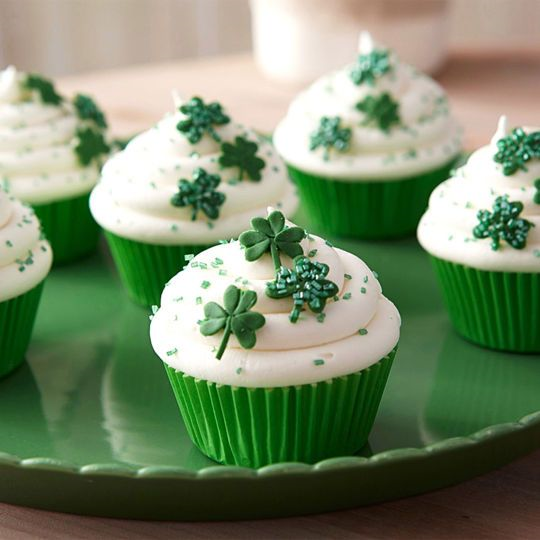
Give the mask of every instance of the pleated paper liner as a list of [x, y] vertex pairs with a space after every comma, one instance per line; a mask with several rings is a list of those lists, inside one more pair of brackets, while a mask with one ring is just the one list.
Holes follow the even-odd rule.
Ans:
[[105, 235], [122, 282], [130, 298], [136, 303], [142, 306], [149, 307], [153, 305], [159, 305], [162, 292], [165, 285], [172, 277], [182, 270], [186, 264], [185, 255], [196, 254], [208, 249], [211, 245], [157, 245], [144, 243], [121, 237], [105, 230]]
[[425, 173], [396, 180], [368, 180], [364, 179], [347, 181], [313, 175], [288, 165], [289, 174], [298, 188], [301, 200], [312, 224], [321, 231], [331, 234], [366, 239], [387, 239], [412, 235], [416, 230], [417, 225], [427, 206], [430, 194], [436, 186], [449, 177], [451, 170], [458, 160], [454, 159], [442, 167]]
[[9, 374], [23, 363], [26, 351], [30, 341], [39, 303], [43, 287], [43, 281], [26, 293], [0, 303], [0, 378]]
[[95, 251], [98, 242], [100, 229], [90, 213], [89, 206], [89, 193], [81, 196], [41, 205], [33, 205], [34, 210], [42, 225], [45, 234], [53, 249], [54, 259], [53, 263], [56, 265], [69, 263], [89, 255]]
[[189, 434], [195, 444], [205, 455], [220, 463], [258, 468], [272, 463], [293, 461], [311, 463], [327, 458], [355, 454], [365, 445], [377, 412], [395, 354], [396, 348], [379, 362], [359, 372], [313, 384], [271, 388], [251, 388], [223, 385], [193, 378], [164, 364]]
[[435, 257], [431, 257], [434, 268], [442, 289], [444, 299], [451, 321], [458, 332], [467, 339], [481, 346], [510, 352], [531, 353], [540, 353], [540, 273], [484, 271], [440, 259]]

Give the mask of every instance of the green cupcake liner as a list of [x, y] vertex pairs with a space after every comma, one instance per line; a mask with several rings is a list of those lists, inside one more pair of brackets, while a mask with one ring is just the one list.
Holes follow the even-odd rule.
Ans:
[[396, 348], [379, 362], [357, 373], [313, 384], [272, 388], [251, 388], [223, 385], [193, 378], [164, 364], [189, 435], [194, 443], [205, 455], [220, 463], [258, 468], [272, 463], [293, 461], [311, 463], [332, 457], [354, 454], [365, 445], [377, 412], [395, 354]]
[[6, 376], [22, 364], [31, 336], [43, 287], [44, 281], [26, 293], [0, 303], [0, 378]]
[[454, 159], [440, 168], [422, 174], [395, 180], [370, 180], [346, 181], [309, 174], [289, 165], [289, 173], [298, 188], [301, 200], [311, 221], [315, 227], [328, 234], [354, 237], [364, 239], [383, 239], [407, 236], [415, 233], [419, 221], [427, 206], [430, 194], [436, 186], [449, 177], [451, 171], [458, 159]]
[[121, 237], [105, 230], [105, 235], [122, 282], [130, 298], [137, 304], [147, 307], [160, 304], [160, 300], [165, 284], [186, 265], [185, 256], [191, 254], [196, 254], [212, 246], [209, 245], [157, 245], [144, 243]]
[[89, 204], [89, 194], [77, 197], [40, 205], [33, 205], [34, 210], [41, 223], [44, 232], [52, 247], [55, 265], [69, 263], [88, 255], [95, 251], [98, 241], [100, 229], [90, 213]]
[[486, 347], [510, 352], [531, 353], [540, 352], [540, 273], [500, 272], [480, 270], [440, 259], [435, 257], [431, 257], [435, 271], [442, 288], [443, 296], [451, 321], [458, 332], [467, 339], [475, 343]]

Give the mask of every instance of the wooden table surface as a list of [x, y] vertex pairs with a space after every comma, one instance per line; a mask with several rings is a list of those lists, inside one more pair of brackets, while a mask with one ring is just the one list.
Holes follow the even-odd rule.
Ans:
[[[428, 539], [540, 539], [540, 451], [502, 469], [454, 487], [412, 498], [349, 511], [278, 520], [220, 523], [179, 523], [135, 522], [57, 514], [0, 504], [0, 539], [69, 538], [93, 539], [102, 538], [324, 538], [397, 539], [401, 538]], [[81, 75], [61, 80], [58, 85], [66, 92], [83, 91], [94, 95], [107, 112], [114, 133], [126, 135], [144, 129], [159, 119], [172, 105], [170, 92], [174, 87], [186, 98], [196, 94], [220, 100], [235, 119], [269, 133], [286, 110], [287, 104], [298, 89], [263, 79], [247, 54], [230, 57], [142, 66], [121, 70]], [[540, 109], [538, 95], [540, 87], [540, 55], [482, 56], [454, 55], [438, 78], [448, 91], [454, 111], [465, 128], [465, 145], [471, 149], [484, 143], [491, 137], [500, 114], [508, 114], [510, 125], [540, 125]]]

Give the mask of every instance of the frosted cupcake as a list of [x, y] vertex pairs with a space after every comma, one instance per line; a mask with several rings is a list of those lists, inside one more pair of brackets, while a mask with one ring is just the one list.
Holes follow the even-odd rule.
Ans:
[[431, 256], [453, 324], [462, 336], [485, 347], [517, 352], [540, 352], [540, 130], [536, 128], [517, 128], [509, 132], [506, 126], [506, 120], [503, 116], [491, 143], [473, 153], [466, 164], [458, 170], [454, 176], [439, 186], [431, 196], [428, 210], [420, 222], [418, 236], [420, 243]]
[[363, 33], [360, 40], [359, 53], [356, 63], [321, 78], [294, 99], [285, 117], [275, 129], [274, 144], [288, 166], [291, 176], [298, 186], [301, 199], [314, 224], [329, 233], [371, 239], [404, 236], [414, 232], [433, 188], [447, 177], [461, 150], [460, 130], [450, 113], [447, 97], [441, 87], [429, 77], [418, 72], [412, 66], [401, 63], [393, 52], [374, 44], [368, 33]]
[[91, 210], [96, 220], [104, 229], [121, 278], [131, 298], [139, 304], [149, 306], [158, 303], [163, 287], [184, 265], [186, 256], [201, 251], [223, 239], [235, 238], [248, 226], [251, 215], [265, 215], [267, 205], [274, 205], [289, 213], [296, 211], [297, 199], [293, 186], [288, 179], [284, 165], [269, 142], [251, 130], [232, 121], [218, 102], [208, 103], [196, 97], [182, 104], [176, 95], [176, 111], [166, 116], [154, 127], [134, 138], [123, 151], [113, 156], [103, 169], [101, 181], [92, 193]]
[[38, 75], [19, 72], [11, 66], [0, 73], [0, 186], [19, 199], [32, 205], [53, 248], [56, 263], [65, 263], [81, 257], [93, 251], [97, 244], [99, 228], [89, 213], [88, 200], [90, 191], [97, 181], [102, 160], [109, 150], [105, 137], [106, 121], [102, 113], [89, 96], [79, 94], [72, 100], [59, 95], [50, 81]]
[[280, 211], [272, 211], [267, 218], [252, 219], [252, 229], [241, 234], [238, 241], [218, 245], [199, 254], [164, 288], [160, 308], [153, 317], [150, 331], [153, 348], [164, 363], [190, 436], [203, 453], [218, 462], [254, 467], [285, 461], [315, 462], [330, 457], [356, 453], [365, 443], [373, 423], [395, 353], [399, 337], [400, 317], [394, 305], [382, 295], [380, 284], [369, 268], [355, 255], [345, 252], [285, 221]]
[[44, 281], [51, 267], [52, 255], [48, 242], [42, 239], [39, 221], [31, 209], [0, 190], [0, 377], [7, 375], [22, 363], [31, 335]]

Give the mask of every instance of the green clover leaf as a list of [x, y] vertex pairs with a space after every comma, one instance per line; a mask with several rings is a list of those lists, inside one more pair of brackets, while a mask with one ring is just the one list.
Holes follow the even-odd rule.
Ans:
[[77, 94], [74, 99], [73, 102], [78, 117], [82, 120], [88, 120], [93, 122], [98, 128], [107, 129], [107, 122], [104, 114], [91, 97], [83, 94]]
[[289, 316], [291, 322], [296, 323], [305, 305], [314, 313], [322, 313], [326, 305], [327, 299], [335, 296], [339, 290], [337, 285], [326, 278], [330, 269], [326, 264], [312, 261], [303, 255], [294, 258], [294, 269], [283, 267], [278, 270], [275, 281], [267, 283], [266, 293], [270, 298], [279, 299], [293, 296], [293, 308]]
[[79, 161], [83, 166], [87, 166], [94, 160], [99, 166], [101, 163], [100, 156], [108, 154], [110, 152], [110, 148], [104, 138], [103, 133], [90, 127], [79, 127], [76, 132], [77, 143], [75, 149]]
[[492, 211], [484, 210], [480, 210], [477, 215], [479, 223], [473, 230], [473, 236], [479, 239], [491, 238], [491, 248], [495, 251], [499, 249], [501, 240], [505, 240], [513, 249], [523, 249], [526, 245], [527, 236], [529, 231], [535, 225], [524, 218], [518, 218], [523, 209], [523, 205], [520, 201], [512, 202], [508, 202], [508, 195], [495, 198]]
[[522, 128], [515, 128], [509, 135], [498, 140], [496, 144], [498, 150], [493, 157], [494, 161], [502, 165], [503, 169], [503, 174], [508, 176], [513, 174], [519, 170], [527, 171], [525, 164], [532, 159], [540, 159], [540, 131], [526, 134]]
[[356, 63], [350, 72], [350, 76], [355, 85], [359, 85], [365, 83], [371, 86], [375, 85], [376, 80], [393, 69], [390, 58], [390, 54], [388, 50], [382, 49], [375, 49], [369, 53], [359, 55]]
[[337, 116], [335, 117], [323, 117], [320, 119], [319, 126], [310, 136], [310, 150], [312, 151], [320, 147], [324, 148], [323, 160], [327, 161], [329, 159], [330, 151], [333, 148], [340, 152], [346, 152], [350, 146], [350, 141], [352, 133], [350, 128], [341, 127], [341, 118]]
[[356, 109], [364, 113], [365, 117], [361, 125], [367, 126], [374, 125], [387, 134], [392, 127], [401, 123], [399, 112], [399, 103], [395, 101], [389, 93], [384, 92], [378, 96], [367, 96], [361, 101], [356, 104]]
[[242, 348], [250, 349], [256, 345], [256, 331], [264, 326], [265, 318], [262, 314], [250, 310], [257, 303], [257, 292], [249, 290], [241, 290], [232, 285], [226, 289], [223, 299], [223, 307], [215, 302], [208, 302], [204, 307], [205, 318], [200, 325], [200, 333], [205, 336], [210, 336], [224, 330], [220, 346], [216, 354], [216, 359], [221, 359], [232, 333], [235, 335]]
[[270, 252], [276, 271], [282, 266], [279, 253], [283, 253], [293, 258], [304, 253], [300, 243], [306, 234], [304, 229], [297, 227], [286, 227], [284, 215], [279, 211], [274, 211], [269, 214], [268, 219], [260, 217], [256, 217], [251, 220], [252, 230], [244, 231], [239, 237], [239, 242], [244, 248], [245, 259], [251, 262], [257, 260], [266, 252]]
[[238, 167], [238, 179], [242, 180], [245, 174], [247, 174], [247, 178], [253, 181], [261, 181], [261, 171], [265, 166], [265, 161], [256, 155], [259, 147], [257, 143], [248, 140], [241, 136], [237, 136], [234, 143], [224, 142], [221, 146], [222, 155], [219, 158], [219, 164], [223, 167]]
[[539, 178], [534, 181], [534, 185], [537, 191], [536, 192], [533, 199], [536, 204], [540, 204], [540, 178]]
[[179, 131], [184, 134], [190, 143], [194, 144], [200, 141], [206, 132], [217, 142], [221, 142], [221, 138], [215, 130], [214, 126], [224, 125], [230, 122], [230, 117], [225, 114], [221, 104], [214, 102], [207, 104], [199, 97], [193, 97], [189, 102], [179, 107], [179, 109], [187, 118], [179, 121], [176, 126]]
[[180, 179], [178, 185], [179, 190], [171, 199], [171, 204], [176, 207], [181, 207], [192, 206], [192, 221], [196, 220], [198, 212], [201, 211], [210, 219], [217, 219], [219, 216], [220, 208], [226, 200], [226, 194], [215, 190], [222, 181], [219, 175], [210, 174], [202, 168], [198, 168], [193, 171], [192, 176], [193, 182], [186, 179]]
[[63, 97], [57, 93], [53, 83], [49, 80], [37, 74], [30, 73], [26, 77], [22, 85], [28, 90], [33, 91], [37, 91], [43, 103], [59, 106], [63, 101]]

